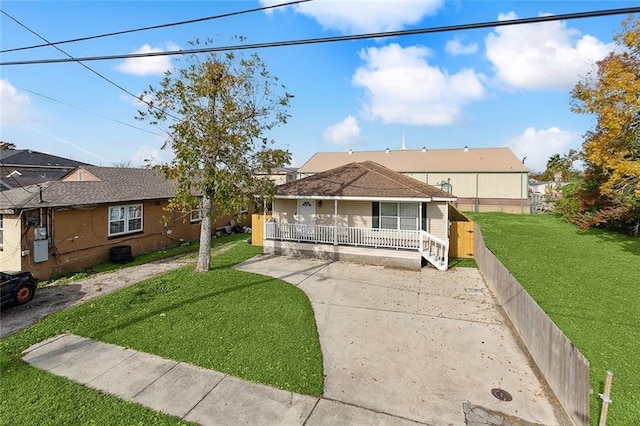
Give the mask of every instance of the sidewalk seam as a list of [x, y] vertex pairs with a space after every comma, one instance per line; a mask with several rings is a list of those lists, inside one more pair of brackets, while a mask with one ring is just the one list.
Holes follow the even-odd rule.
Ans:
[[226, 374], [219, 372], [219, 373], [223, 374], [223, 376], [221, 380], [217, 382], [213, 388], [208, 392], [195, 404], [194, 404], [192, 408], [188, 410], [182, 418], [182, 419], [186, 419], [194, 409], [208, 397], [228, 376], [228, 374]]

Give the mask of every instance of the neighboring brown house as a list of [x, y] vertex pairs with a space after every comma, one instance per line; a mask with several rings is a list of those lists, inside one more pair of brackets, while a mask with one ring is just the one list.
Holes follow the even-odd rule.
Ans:
[[273, 202], [272, 217], [265, 225], [263, 246], [266, 253], [320, 257], [411, 268], [420, 268], [423, 258], [438, 268], [446, 271], [448, 264], [449, 231], [448, 204], [457, 200], [455, 196], [370, 161], [351, 163], [279, 186]]
[[270, 173], [265, 172], [256, 174], [259, 177], [266, 177], [271, 180], [277, 185], [279, 185], [298, 179], [297, 168], [285, 167], [278, 167], [273, 169]]
[[372, 161], [422, 182], [456, 194], [457, 200], [453, 205], [462, 211], [499, 211], [513, 213], [529, 213], [528, 186], [528, 170], [509, 148], [473, 148], [404, 150], [329, 152], [318, 152], [297, 170], [300, 177], [308, 176], [353, 162]]
[[75, 168], [79, 166], [89, 165], [85, 163], [44, 153], [32, 150], [2, 149], [0, 152], [0, 190], [4, 190], [22, 187], [55, 180], [59, 180]]
[[[59, 180], [5, 191], [0, 194], [0, 270], [31, 270], [40, 280], [84, 269], [110, 260], [110, 249], [115, 246], [129, 245], [134, 256], [175, 246], [184, 242], [199, 240], [201, 213], [197, 210], [185, 213], [171, 212], [164, 210], [175, 193], [175, 186], [163, 176], [150, 169], [80, 166]], [[214, 222], [214, 228], [229, 224], [229, 217]]]

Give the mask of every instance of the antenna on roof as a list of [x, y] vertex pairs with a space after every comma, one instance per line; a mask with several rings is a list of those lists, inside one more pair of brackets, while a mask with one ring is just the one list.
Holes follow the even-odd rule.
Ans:
[[403, 128], [402, 133], [402, 144], [401, 149], [404, 150], [406, 149], [405, 140], [405, 133]]

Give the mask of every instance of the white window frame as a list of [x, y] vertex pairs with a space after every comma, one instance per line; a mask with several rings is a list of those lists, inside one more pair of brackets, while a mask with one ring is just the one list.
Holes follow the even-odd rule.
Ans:
[[198, 200], [198, 204], [197, 208], [191, 210], [190, 213], [190, 223], [192, 223], [201, 222], [203, 218], [202, 201], [201, 197]]
[[[420, 229], [419, 207], [418, 203], [387, 202], [380, 202], [379, 213], [379, 228], [382, 229], [409, 230], [415, 231]], [[402, 205], [409, 205], [415, 208], [415, 216], [402, 216]], [[396, 215], [383, 215], [383, 205], [395, 205]], [[414, 221], [412, 229], [404, 229], [402, 226], [402, 219], [413, 219]], [[383, 222], [387, 222], [391, 221], [395, 221], [395, 227], [383, 226]]]
[[[131, 204], [127, 205], [108, 206], [108, 236], [111, 237], [141, 232], [143, 231], [143, 204]], [[123, 222], [123, 231], [119, 232], [112, 232], [111, 230], [113, 222]], [[116, 219], [112, 219], [112, 211], [116, 209], [123, 209], [124, 215]], [[139, 220], [140, 224], [139, 228], [131, 228], [132, 221]], [[139, 217], [131, 217], [131, 211], [140, 211]]]

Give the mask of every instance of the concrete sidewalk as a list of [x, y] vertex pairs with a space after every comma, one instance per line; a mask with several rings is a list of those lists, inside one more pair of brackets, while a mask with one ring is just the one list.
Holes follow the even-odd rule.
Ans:
[[97, 342], [79, 336], [64, 334], [32, 346], [24, 351], [23, 360], [38, 368], [123, 399], [202, 425], [306, 425], [353, 424], [410, 426], [419, 423], [327, 399], [293, 393], [238, 379], [213, 371], [110, 344]]

